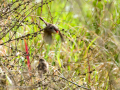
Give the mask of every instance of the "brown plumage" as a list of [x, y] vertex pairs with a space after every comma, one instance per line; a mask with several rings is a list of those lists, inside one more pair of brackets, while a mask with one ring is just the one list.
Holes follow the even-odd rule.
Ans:
[[52, 38], [52, 34], [54, 34], [58, 33], [60, 36], [62, 42], [64, 42], [64, 39], [58, 27], [53, 24], [47, 23], [44, 19], [40, 17], [40, 18], [46, 25], [46, 27], [44, 29], [44, 34], [43, 38], [46, 43], [51, 44], [53, 42]]
[[39, 61], [39, 65], [37, 66], [38, 70], [39, 76], [42, 77], [42, 75], [48, 72], [49, 68], [49, 66], [47, 62], [45, 61], [47, 60], [41, 59]]

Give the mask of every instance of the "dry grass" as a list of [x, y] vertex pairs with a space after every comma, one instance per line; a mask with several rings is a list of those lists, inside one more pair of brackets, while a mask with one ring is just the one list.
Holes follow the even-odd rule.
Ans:
[[[120, 61], [120, 47], [119, 18], [120, 13], [119, 11], [120, 7], [119, 6], [120, 2], [116, 0], [112, 1], [100, 0], [86, 0], [88, 1], [80, 0], [74, 0], [76, 1], [68, 0], [50, 0], [52, 1], [44, 0], [40, 0], [44, 2], [34, 3], [36, 2], [28, 0], [21, 1], [23, 0], [17, 0], [13, 2], [9, 1], [8, 2], [4, 1], [1, 1], [0, 12], [1, 16], [0, 17], [0, 89], [11, 90], [25, 90], [23, 89], [32, 90], [82, 90], [86, 89], [97, 90], [120, 90], [119, 78], [120, 80], [120, 69], [119, 65]], [[54, 41], [52, 45], [44, 44], [42, 46], [42, 29], [46, 26], [39, 18], [39, 16], [43, 17], [47, 22], [56, 24], [64, 35], [65, 41], [64, 43], [61, 42], [59, 35], [54, 35]], [[42, 78], [39, 75], [37, 67], [39, 63], [38, 62], [40, 58], [44, 58], [48, 62], [49, 66], [49, 73], [44, 74]], [[25, 49], [24, 38], [27, 42], [29, 52], [29, 56], [31, 64], [31, 70], [28, 69], [27, 64], [26, 53]]]

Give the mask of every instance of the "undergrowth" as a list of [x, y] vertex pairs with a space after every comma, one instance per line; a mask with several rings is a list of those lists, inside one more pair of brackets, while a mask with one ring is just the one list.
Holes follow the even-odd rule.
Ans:
[[[38, 2], [39, 0], [34, 1], [30, 0], [1, 0], [0, 7], [0, 75], [1, 73], [0, 80], [0, 85], [1, 90], [4, 89], [23, 89], [34, 90], [32, 89], [39, 90], [61, 90], [59, 89], [66, 90], [82, 90], [86, 89], [97, 90], [120, 90], [120, 75], [119, 71], [120, 67], [119, 68], [120, 60], [120, 32], [119, 27], [120, 29], [120, 6], [119, 8], [120, 1], [118, 0], [57, 0], [41, 0]], [[42, 30], [46, 25], [38, 18], [41, 17], [46, 21], [55, 24], [60, 30], [63, 35], [65, 42], [61, 42], [59, 35], [53, 35], [54, 41], [51, 45], [45, 44], [45, 42], [42, 46], [43, 38], [42, 39], [43, 34]], [[46, 75], [45, 73], [42, 78], [39, 77], [37, 68], [38, 62], [40, 58], [44, 58], [48, 62], [49, 66], [49, 71]], [[27, 63], [25, 47], [25, 39], [28, 47], [29, 57], [31, 66], [31, 70], [27, 67]]]

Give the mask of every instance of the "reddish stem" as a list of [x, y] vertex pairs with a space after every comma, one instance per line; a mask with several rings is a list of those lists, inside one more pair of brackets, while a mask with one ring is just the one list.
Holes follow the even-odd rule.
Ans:
[[25, 46], [26, 53], [27, 55], [26, 56], [28, 68], [30, 72], [31, 70], [31, 68], [29, 56], [28, 47], [25, 39], [24, 38]]

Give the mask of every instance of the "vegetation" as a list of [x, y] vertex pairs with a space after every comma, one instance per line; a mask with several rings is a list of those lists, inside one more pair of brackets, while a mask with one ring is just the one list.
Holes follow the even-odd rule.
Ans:
[[[18, 89], [23, 90], [21, 89], [36, 90], [61, 90], [59, 89], [66, 90], [82, 90], [86, 89], [90, 90], [119, 90], [120, 88], [120, 55], [120, 29], [119, 31], [120, 25], [120, 6], [119, 8], [120, 0], [35, 0], [37, 1], [31, 0], [1, 0], [0, 3], [0, 89]], [[61, 42], [60, 37], [57, 33], [53, 35], [54, 42], [50, 45], [43, 42], [43, 31], [42, 31], [45, 27], [45, 23], [40, 20], [39, 17], [42, 17], [46, 22], [54, 24], [58, 27], [63, 35], [65, 42]], [[39, 63], [39, 58], [44, 58], [48, 62], [49, 66], [49, 72], [43, 75], [42, 79], [38, 73], [37, 67]], [[27, 61], [30, 60], [30, 63]]]

